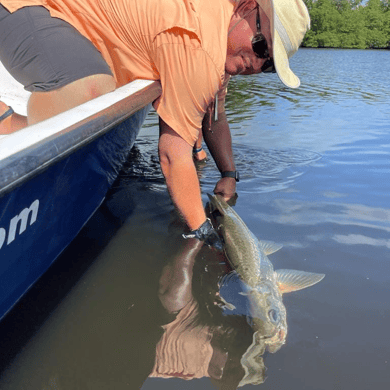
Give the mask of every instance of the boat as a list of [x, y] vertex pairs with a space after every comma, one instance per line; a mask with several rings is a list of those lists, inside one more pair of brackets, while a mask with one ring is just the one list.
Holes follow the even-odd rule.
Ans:
[[[49, 119], [6, 136], [0, 136], [0, 320], [45, 272], [61, 253], [72, 241], [101, 204], [124, 164], [153, 101], [161, 94], [160, 82], [147, 80], [136, 80], [112, 92]], [[19, 113], [24, 113], [29, 93], [19, 84], [12, 79], [0, 63], [0, 99], [15, 109], [20, 107]]]

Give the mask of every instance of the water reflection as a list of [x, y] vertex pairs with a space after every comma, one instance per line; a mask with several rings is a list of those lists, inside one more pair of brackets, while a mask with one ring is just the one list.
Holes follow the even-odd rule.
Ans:
[[163, 325], [164, 333], [156, 348], [156, 359], [150, 378], [180, 378], [185, 380], [208, 377], [218, 389], [236, 389], [244, 376], [245, 372], [240, 363], [242, 356], [251, 343], [253, 333], [246, 320], [245, 316], [225, 316], [225, 310], [229, 305], [219, 293], [219, 281], [221, 276], [230, 270], [223, 261], [224, 257], [205, 247], [196, 239], [183, 240], [180, 235], [182, 226], [176, 230], [176, 235], [172, 227], [175, 223], [171, 225], [170, 236], [171, 244], [176, 245], [177, 251], [163, 268], [159, 285], [159, 298], [162, 304], [171, 320]]
[[[240, 188], [240, 193], [250, 192], [263, 193], [276, 191], [289, 188], [301, 175], [305, 173], [309, 166], [321, 159], [321, 154], [307, 150], [293, 148], [273, 149], [255, 148], [245, 145], [234, 144], [234, 155], [237, 169], [240, 173], [241, 183], [250, 183], [250, 191]], [[144, 183], [144, 189], [162, 192], [166, 191], [165, 182], [158, 162], [157, 147], [157, 139], [153, 137], [143, 137], [134, 145], [129, 159], [130, 163], [125, 165], [121, 179], [122, 185], [131, 184], [134, 180]], [[208, 159], [207, 163], [197, 163], [198, 174], [202, 187], [206, 190], [214, 188], [215, 184], [218, 180], [220, 175], [213, 161]]]
[[390, 217], [390, 209], [377, 207], [372, 207], [360, 204], [352, 204], [340, 202], [339, 203], [322, 200], [320, 195], [321, 203], [308, 201], [304, 202], [294, 199], [276, 199], [270, 204], [266, 213], [257, 212], [256, 217], [261, 219], [280, 224], [287, 224], [293, 226], [310, 226], [331, 223], [336, 226], [357, 226], [361, 228], [368, 228], [377, 230], [377, 235], [381, 231], [390, 232], [390, 227], [389, 223]]
[[[307, 150], [290, 148], [276, 149], [253, 148], [249, 146], [236, 144], [234, 146], [234, 156], [236, 163], [236, 168], [240, 173], [240, 177], [241, 183], [237, 186], [240, 190], [240, 194], [247, 192], [245, 188], [242, 188], [242, 183], [247, 183], [250, 187], [249, 193], [265, 193], [277, 191], [291, 187], [297, 178], [301, 176], [308, 168], [309, 165], [321, 159], [321, 154]], [[201, 184], [212, 189], [219, 177], [219, 174], [211, 160], [206, 164], [200, 165], [198, 170]]]
[[144, 183], [143, 190], [149, 190], [162, 192], [166, 191], [165, 181], [160, 167], [157, 149], [157, 137], [144, 137], [136, 142], [132, 149], [128, 159], [123, 168], [120, 180], [121, 186], [131, 185], [135, 181]]
[[[79, 240], [68, 256], [57, 260], [56, 265], [62, 262], [61, 270], [47, 275], [46, 280], [30, 299], [31, 311], [22, 306], [18, 312], [19, 320], [36, 327], [35, 333], [1, 376], [0, 385], [1, 390], [28, 390], [111, 389], [140, 388], [152, 369], [154, 362], [156, 344], [161, 336], [162, 312], [156, 292], [161, 267], [159, 261], [165, 257], [164, 248], [161, 244], [167, 226], [158, 219], [167, 216], [168, 197], [159, 197], [159, 193], [142, 191], [142, 183], [134, 182], [132, 186], [116, 191], [113, 198], [106, 202], [99, 218], [94, 217], [86, 227], [83, 240]], [[111, 233], [110, 226], [126, 216], [132, 221], [120, 229], [98, 257], [93, 249]], [[50, 295], [47, 300], [56, 302], [54, 309], [43, 324], [36, 325], [27, 315], [33, 317], [37, 311], [43, 311], [47, 302], [38, 297]], [[56, 299], [58, 290], [71, 279], [68, 295]], [[88, 259], [91, 252], [95, 260], [81, 277], [79, 270]], [[145, 222], [152, 214], [158, 227], [153, 229]], [[2, 337], [13, 337], [14, 329], [10, 328]], [[72, 255], [78, 261], [69, 261]], [[141, 205], [140, 198], [146, 203]], [[80, 280], [73, 275], [78, 274]]]
[[363, 245], [380, 246], [384, 246], [390, 249], [390, 239], [382, 238], [383, 239], [377, 238], [369, 237], [359, 234], [353, 234], [343, 235], [339, 234], [334, 236], [333, 239], [337, 242], [348, 245]]
[[342, 101], [351, 101], [352, 107], [359, 101], [371, 105], [387, 101], [387, 84], [383, 82], [390, 69], [386, 56], [386, 52], [375, 53], [378, 57], [382, 56], [386, 67], [370, 74], [370, 78], [366, 79], [366, 73], [361, 70], [369, 66], [375, 66], [375, 57], [368, 51], [354, 51], [354, 57], [349, 50], [328, 50], [324, 51], [318, 50], [304, 49], [291, 59], [292, 65], [302, 82], [300, 89], [290, 89], [283, 86], [276, 75], [266, 75], [242, 76], [234, 77], [229, 84], [227, 99], [227, 111], [233, 125], [245, 120], [251, 120], [256, 117], [259, 110], [278, 110], [284, 100], [290, 110], [306, 111], [306, 116], [311, 114], [327, 103], [336, 103]]
[[[172, 319], [163, 325], [164, 333], [157, 344], [155, 363], [150, 378], [178, 378], [186, 380], [208, 377], [216, 388], [224, 390], [233, 390], [248, 384], [257, 385], [263, 383], [265, 379], [264, 355], [267, 350], [273, 353], [277, 352], [285, 342], [287, 333], [286, 309], [282, 302], [282, 293], [300, 290], [319, 282], [324, 275], [288, 270], [275, 271], [265, 254], [261, 258], [243, 259], [235, 263], [232, 259], [207, 248], [200, 242], [194, 239], [184, 240], [180, 234], [183, 228], [179, 221], [172, 223], [169, 235], [171, 242], [166, 245], [178, 248], [164, 267], [160, 278], [158, 296], [168, 316]], [[268, 253], [272, 253], [281, 248], [273, 243], [260, 242], [258, 246]], [[216, 209], [212, 215], [215, 224], [220, 218]], [[228, 257], [230, 252], [227, 248]]]

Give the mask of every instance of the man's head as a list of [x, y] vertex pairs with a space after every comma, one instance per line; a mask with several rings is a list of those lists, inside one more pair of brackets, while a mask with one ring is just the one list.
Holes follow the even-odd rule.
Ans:
[[300, 85], [299, 79], [290, 69], [288, 60], [298, 49], [306, 32], [310, 25], [310, 18], [306, 7], [302, 0], [241, 0], [236, 7], [229, 28], [227, 58], [225, 68], [226, 72], [232, 75], [260, 73], [266, 71], [276, 70], [283, 83], [290, 87], [295, 88]]

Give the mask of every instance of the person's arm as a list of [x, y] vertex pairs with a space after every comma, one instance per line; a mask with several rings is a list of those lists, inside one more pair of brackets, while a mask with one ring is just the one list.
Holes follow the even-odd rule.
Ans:
[[160, 122], [159, 155], [161, 168], [166, 181], [167, 188], [174, 204], [186, 222], [190, 230], [196, 230], [206, 221], [206, 217], [203, 206], [199, 182], [192, 155], [193, 148], [168, 125], [160, 118]]
[[[220, 172], [231, 171], [236, 171], [233, 155], [232, 146], [232, 140], [229, 125], [224, 107], [225, 103], [225, 97], [226, 93], [222, 93], [218, 95], [218, 111], [217, 120], [215, 120], [214, 108], [207, 110], [206, 114], [203, 120], [202, 127], [203, 136], [209, 150]], [[213, 193], [221, 194], [226, 200], [232, 199], [236, 192], [236, 181], [234, 178], [227, 177], [219, 179]]]
[[[199, 41], [194, 35], [179, 29], [177, 33], [167, 32], [156, 37], [156, 43], [157, 47], [153, 56], [156, 68], [159, 72], [162, 89], [162, 94], [153, 104], [160, 118], [160, 128], [159, 151], [160, 163], [172, 201], [183, 217], [191, 231], [190, 235], [202, 240], [208, 245], [218, 249], [222, 246], [217, 234], [206, 217], [203, 207], [198, 176], [193, 159], [193, 147], [198, 137], [204, 115], [205, 108], [210, 104], [220, 83], [220, 74], [208, 55], [202, 49]], [[209, 76], [204, 79], [200, 76], [205, 74]]]
[[185, 221], [190, 230], [189, 234], [183, 234], [183, 238], [196, 238], [219, 251], [223, 249], [222, 242], [212, 225], [210, 220], [206, 219], [206, 215], [204, 210], [202, 201], [199, 181], [192, 156], [193, 147], [182, 138], [168, 125], [160, 118], [160, 128], [159, 149], [160, 165], [172, 200], [175, 206]]

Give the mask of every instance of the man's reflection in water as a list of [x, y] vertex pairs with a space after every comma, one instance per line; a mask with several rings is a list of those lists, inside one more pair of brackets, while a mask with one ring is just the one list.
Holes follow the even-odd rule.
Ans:
[[[160, 279], [159, 298], [170, 319], [163, 327], [164, 333], [156, 347], [156, 357], [154, 366], [150, 377], [191, 379], [209, 377], [216, 388], [224, 390], [236, 389], [246, 383], [243, 379], [247, 374], [241, 365], [240, 360], [251, 344], [253, 332], [247, 322], [245, 316], [230, 316], [224, 315], [227, 304], [219, 294], [218, 282], [221, 276], [229, 271], [228, 266], [220, 264], [224, 257], [209, 249], [196, 239], [183, 239], [176, 237], [175, 243], [180, 242], [180, 248], [169, 263], [164, 268]], [[261, 377], [260, 384], [264, 379], [264, 365], [260, 364], [260, 372], [256, 373], [257, 381]]]

